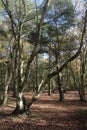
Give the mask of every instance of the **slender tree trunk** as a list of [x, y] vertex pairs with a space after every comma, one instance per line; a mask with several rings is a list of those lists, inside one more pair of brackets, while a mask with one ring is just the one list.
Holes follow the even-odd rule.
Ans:
[[50, 81], [49, 79], [48, 86], [48, 96], [52, 95], [51, 94], [51, 88]]
[[15, 97], [16, 99], [18, 91], [17, 90], [17, 86], [15, 82], [13, 84], [13, 97]]
[[9, 85], [11, 82], [12, 78], [12, 74], [11, 72], [8, 80], [7, 82], [6, 80], [6, 82], [3, 93], [3, 98], [2, 105], [6, 105], [7, 104], [8, 94]]
[[3, 98], [2, 104], [5, 105], [7, 104], [8, 96], [8, 87], [10, 86], [6, 85], [4, 89]]
[[36, 76], [35, 74], [36, 78], [35, 76], [36, 82], [36, 86], [35, 84], [36, 88], [35, 86], [36, 91], [38, 91], [38, 54], [36, 57]]
[[58, 74], [57, 77], [58, 81], [57, 79], [59, 93], [59, 101], [64, 101], [64, 97], [62, 85], [61, 80], [60, 74], [57, 66], [57, 70]]
[[12, 68], [13, 80], [12, 78], [13, 82], [13, 97], [16, 97], [17, 95], [17, 76], [16, 78], [17, 74], [16, 76], [17, 70], [17, 46], [15, 42], [14, 41], [14, 46], [15, 46], [13, 50], [13, 54], [12, 52], [13, 56], [12, 61]]
[[[85, 65], [84, 58], [85, 57], [81, 56], [81, 60], [82, 58], [81, 63], [81, 80], [80, 93], [80, 99], [81, 101], [85, 101], [85, 92], [84, 88], [85, 80]], [[83, 53], [83, 55], [84, 55], [84, 54]]]
[[[73, 69], [71, 68], [73, 67], [69, 67], [69, 68], [71, 72], [72, 77], [74, 82], [74, 87], [75, 85], [77, 89], [79, 94], [80, 100], [81, 101], [85, 101], [85, 84], [84, 86], [85, 80], [85, 74], [84, 76], [85, 70], [85, 65], [82, 60], [83, 60], [84, 56], [83, 59], [81, 56], [80, 64], [81, 62], [80, 67], [80, 73], [79, 71], [80, 74], [79, 75], [75, 74]], [[77, 79], [77, 75], [79, 79], [78, 81]]]
[[2, 105], [6, 105], [7, 104], [8, 94], [8, 88], [9, 82], [8, 84], [9, 71], [7, 63], [6, 65], [7, 71], [5, 75], [5, 81], [3, 90], [3, 94]]
[[[48, 87], [48, 96], [52, 95], [51, 94], [51, 87], [50, 80], [49, 78]], [[49, 73], [50, 75], [50, 70], [51, 58], [50, 51], [50, 47], [49, 50]]]

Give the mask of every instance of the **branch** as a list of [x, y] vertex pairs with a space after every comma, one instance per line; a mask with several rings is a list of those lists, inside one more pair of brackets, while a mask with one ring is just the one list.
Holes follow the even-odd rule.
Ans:
[[26, 82], [27, 82], [27, 78], [30, 68], [30, 66], [32, 62], [34, 59], [34, 58], [38, 52], [39, 48], [40, 40], [40, 35], [41, 27], [42, 25], [46, 14], [49, 1], [50, 0], [46, 0], [43, 10], [42, 16], [39, 23], [38, 27], [38, 31], [37, 34], [38, 32], [38, 37], [36, 42], [36, 46], [34, 46], [33, 50], [28, 61], [27, 66], [25, 70], [25, 72], [24, 77], [25, 75], [23, 83], [22, 82], [22, 87], [23, 89]]
[[8, 5], [9, 7], [8, 2], [7, 0], [6, 1], [6, 3], [2, 0], [1, 1], [5, 9], [6, 10], [11, 21], [12, 32], [15, 39], [16, 41], [16, 35], [15, 31], [14, 26], [15, 25], [14, 20], [13, 21], [11, 10], [10, 12]]
[[45, 4], [43, 8], [43, 11], [42, 16], [39, 23], [38, 30], [40, 31], [42, 24], [46, 14], [48, 5], [49, 4], [49, 0], [45, 0]]

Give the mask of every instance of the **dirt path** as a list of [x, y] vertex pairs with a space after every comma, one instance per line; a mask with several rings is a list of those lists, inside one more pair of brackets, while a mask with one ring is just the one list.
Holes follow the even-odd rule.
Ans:
[[[58, 102], [58, 94], [56, 93], [52, 94], [52, 96], [47, 96], [47, 93], [43, 93], [39, 100], [36, 103], [31, 106], [29, 115], [27, 117], [26, 115], [17, 117], [11, 117], [7, 115], [12, 112], [15, 106], [15, 105], [14, 99], [10, 97], [8, 105], [6, 107], [2, 106], [0, 108], [0, 130], [87, 130], [87, 102], [80, 102], [78, 96], [79, 95], [75, 92], [69, 92], [65, 94], [65, 101], [62, 103]], [[27, 99], [31, 99], [29, 98], [34, 94], [30, 93], [27, 93], [25, 94]]]

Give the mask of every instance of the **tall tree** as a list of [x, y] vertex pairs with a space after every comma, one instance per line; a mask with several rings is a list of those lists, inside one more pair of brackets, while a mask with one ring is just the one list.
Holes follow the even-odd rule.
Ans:
[[[81, 32], [80, 46], [79, 46], [77, 51], [75, 52], [77, 53], [75, 53], [67, 59], [65, 60], [63, 64], [59, 67], [59, 72], [60, 72], [72, 61], [80, 55], [82, 47], [83, 47], [84, 43], [85, 42], [83, 42], [86, 31], [87, 17], [87, 11], [85, 11], [85, 15], [84, 20], [82, 34]], [[39, 83], [39, 90], [32, 98], [28, 103], [29, 108], [35, 100], [36, 102], [36, 100], [40, 95], [40, 93], [43, 87], [46, 85], [49, 80], [50, 79], [58, 74], [58, 73], [54, 68], [56, 68], [56, 66], [59, 64], [56, 64], [55, 67], [54, 66], [53, 69], [52, 68], [51, 73], [46, 76], [48, 77], [45, 77], [45, 79], [41, 81], [40, 85]]]
[[[2, 2], [2, 4], [6, 11], [10, 19], [11, 27], [13, 35], [14, 41], [12, 53], [13, 58], [12, 61], [13, 69], [12, 73], [14, 74], [15, 84], [17, 85], [18, 95], [17, 99], [16, 108], [13, 113], [13, 114], [20, 113], [26, 111], [27, 107], [26, 109], [26, 103], [25, 99], [23, 95], [24, 85], [26, 84], [27, 80], [26, 81], [29, 72], [30, 70], [30, 66], [34, 58], [38, 52], [39, 47], [40, 43], [41, 32], [42, 26], [47, 10], [48, 4], [49, 4], [49, 0], [46, 0], [44, 4], [42, 14], [40, 20], [38, 24], [37, 31], [37, 37], [35, 45], [29, 58], [25, 70], [23, 77], [23, 82], [21, 79], [21, 69], [20, 71], [21, 65], [21, 50], [22, 52], [21, 42], [22, 26], [23, 26], [24, 18], [26, 15], [25, 0], [20, 1], [20, 0], [11, 3], [10, 1], [6, 0], [7, 1], [1, 0]], [[15, 5], [15, 10], [14, 10], [10, 7], [13, 5]], [[16, 16], [15, 18], [13, 17]]]

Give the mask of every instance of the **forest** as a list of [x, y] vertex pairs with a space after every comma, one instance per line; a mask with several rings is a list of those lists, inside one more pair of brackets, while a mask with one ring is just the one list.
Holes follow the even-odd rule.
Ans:
[[87, 0], [0, 0], [0, 120], [0, 130], [87, 130], [87, 30]]

